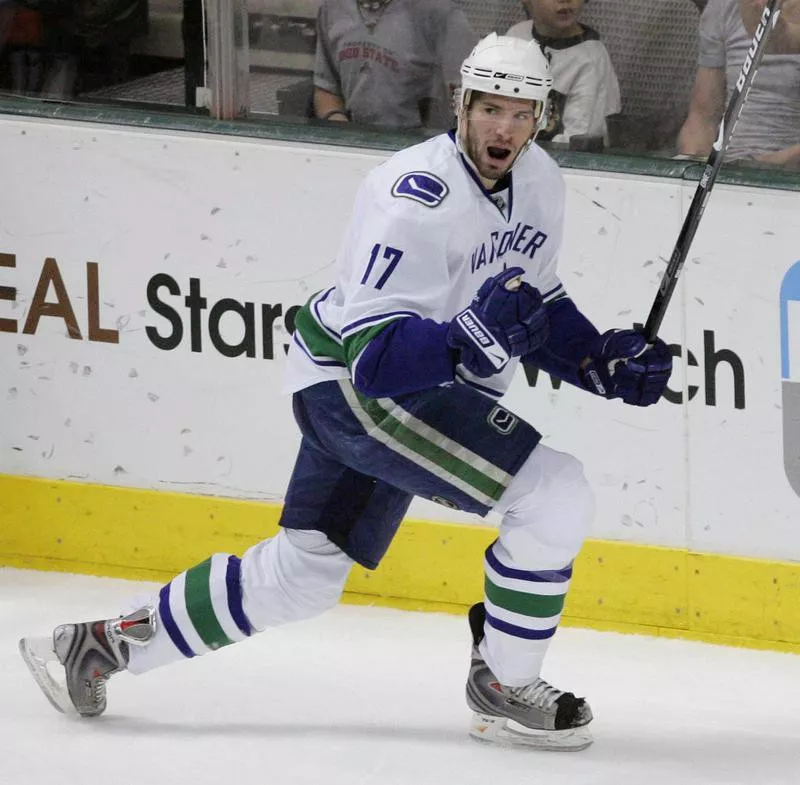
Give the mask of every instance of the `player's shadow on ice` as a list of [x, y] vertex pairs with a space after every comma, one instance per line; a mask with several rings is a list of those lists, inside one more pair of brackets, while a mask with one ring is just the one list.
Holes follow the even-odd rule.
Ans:
[[670, 771], [673, 782], [680, 782], [684, 774], [690, 781], [727, 782], [793, 783], [798, 781], [792, 773], [796, 767], [800, 738], [789, 733], [782, 736], [774, 728], [761, 732], [735, 731], [723, 728], [706, 728], [699, 730], [696, 725], [688, 726], [683, 733], [671, 728], [667, 737], [655, 723], [652, 729], [640, 728], [633, 730], [628, 726], [618, 731], [611, 728], [595, 731], [595, 744], [588, 750], [595, 765], [619, 763], [643, 771]]
[[[684, 768], [687, 777], [703, 776], [715, 781], [722, 775], [730, 782], [742, 782], [742, 777], [755, 782], [786, 783], [785, 774], [796, 763], [799, 740], [791, 735], [780, 736], [773, 733], [736, 733], [726, 730], [688, 728], [684, 734], [671, 729], [668, 737], [655, 726], [650, 730], [640, 728], [633, 731], [627, 726], [618, 730], [608, 727], [595, 731], [595, 744], [584, 752], [567, 755], [570, 760], [589, 762], [600, 770], [640, 770], [645, 773], [658, 766], [670, 771], [679, 782]], [[259, 722], [165, 722], [116, 715], [99, 718], [90, 722], [81, 721], [98, 733], [126, 737], [136, 736], [175, 739], [207, 739], [231, 737], [249, 737], [262, 740], [340, 738], [347, 741], [364, 740], [404, 744], [481, 745], [467, 735], [467, 724], [450, 728], [348, 723], [343, 724]], [[530, 750], [519, 749], [512, 751], [523, 755], [540, 754]]]
[[348, 723], [343, 724], [297, 723], [288, 724], [277, 722], [162, 722], [116, 715], [94, 719], [89, 722], [79, 720], [82, 724], [91, 725], [93, 732], [112, 735], [129, 736], [148, 736], [178, 738], [224, 737], [228, 736], [240, 738], [246, 736], [262, 739], [277, 738], [343, 737], [351, 740], [357, 738], [378, 740], [382, 742], [389, 740], [414, 743], [418, 742], [446, 744], [460, 744], [470, 740], [467, 734], [467, 726], [452, 729], [424, 727], [406, 727], [399, 725], [384, 725]]

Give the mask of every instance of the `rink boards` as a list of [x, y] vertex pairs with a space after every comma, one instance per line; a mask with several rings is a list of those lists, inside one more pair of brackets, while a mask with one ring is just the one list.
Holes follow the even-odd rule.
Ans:
[[[164, 580], [217, 549], [238, 553], [274, 530], [298, 441], [288, 399], [281, 394], [283, 359], [299, 304], [331, 281], [333, 259], [358, 183], [385, 153], [167, 131], [127, 130], [78, 123], [7, 119], [0, 124], [0, 170], [16, 188], [3, 194], [0, 221], [0, 564]], [[800, 192], [720, 184], [714, 192], [661, 334], [683, 349], [665, 402], [642, 411], [519, 373], [505, 403], [540, 429], [549, 444], [581, 458], [599, 500], [593, 538], [580, 557], [566, 612], [573, 623], [704, 637], [786, 649], [800, 644], [797, 604], [800, 579], [800, 430], [793, 363], [800, 346], [795, 302], [800, 301]], [[679, 178], [567, 170], [568, 218], [560, 270], [567, 289], [601, 329], [644, 321], [695, 185]], [[481, 593], [481, 552], [493, 537], [492, 523], [427, 502], [416, 502], [385, 562], [375, 573], [355, 570], [348, 588], [355, 599], [461, 610]]]

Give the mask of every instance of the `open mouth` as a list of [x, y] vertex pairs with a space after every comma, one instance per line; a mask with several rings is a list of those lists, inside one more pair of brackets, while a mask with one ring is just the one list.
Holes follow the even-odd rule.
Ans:
[[493, 160], [500, 162], [505, 161], [511, 154], [511, 150], [507, 148], [501, 147], [489, 146], [487, 149], [488, 156]]

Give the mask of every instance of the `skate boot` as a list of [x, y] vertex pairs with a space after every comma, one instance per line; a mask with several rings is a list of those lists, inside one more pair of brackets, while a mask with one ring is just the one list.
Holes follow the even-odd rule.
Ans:
[[583, 698], [577, 698], [571, 693], [558, 690], [540, 678], [523, 687], [510, 687], [499, 683], [483, 659], [478, 647], [484, 636], [485, 609], [481, 602], [470, 609], [469, 618], [473, 636], [471, 665], [466, 687], [467, 704], [474, 711], [470, 734], [474, 738], [507, 746], [521, 746], [549, 750], [575, 751], [587, 748], [593, 741], [588, 725], [592, 718], [590, 707]]
[[[19, 643], [21, 655], [44, 694], [55, 708], [64, 713], [90, 717], [101, 715], [106, 707], [106, 681], [113, 674], [126, 669], [129, 657], [129, 645], [143, 645], [151, 640], [155, 631], [155, 612], [148, 606], [118, 619], [60, 625], [56, 627], [51, 638], [22, 638]], [[55, 662], [63, 666], [63, 677], [57, 678], [47, 666]]]

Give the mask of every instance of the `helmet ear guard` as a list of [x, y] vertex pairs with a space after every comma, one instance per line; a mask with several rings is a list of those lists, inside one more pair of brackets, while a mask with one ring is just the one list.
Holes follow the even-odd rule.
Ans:
[[540, 131], [548, 127], [550, 119], [551, 102], [549, 98], [541, 102], [536, 102], [534, 111], [537, 116], [536, 123], [536, 135]]

